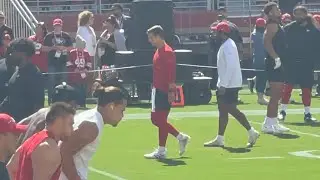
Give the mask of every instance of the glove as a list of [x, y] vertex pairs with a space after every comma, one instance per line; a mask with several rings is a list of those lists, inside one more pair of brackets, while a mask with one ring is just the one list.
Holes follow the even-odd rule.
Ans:
[[275, 64], [274, 69], [278, 69], [281, 65], [281, 61], [279, 57], [277, 58], [275, 58], [274, 62], [275, 60]]

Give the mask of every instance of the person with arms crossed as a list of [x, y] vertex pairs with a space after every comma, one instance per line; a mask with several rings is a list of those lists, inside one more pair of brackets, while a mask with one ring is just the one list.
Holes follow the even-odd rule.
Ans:
[[[67, 70], [66, 66], [67, 58], [69, 51], [73, 49], [73, 44], [71, 36], [67, 33], [63, 31], [62, 32], [63, 25], [63, 21], [60, 19], [55, 19], [53, 22], [53, 32], [48, 33], [45, 38], [44, 41], [44, 46], [53, 47], [53, 49], [48, 52], [48, 72], [51, 73], [62, 72], [66, 72]], [[66, 81], [66, 74], [55, 74], [53, 75], [49, 75], [48, 97], [48, 103], [50, 104], [51, 102], [53, 90], [55, 86], [65, 81]]]
[[312, 117], [310, 110], [311, 102], [312, 91], [312, 87], [314, 83], [314, 69], [317, 60], [319, 56], [319, 50], [320, 32], [313, 23], [310, 16], [308, 16], [308, 11], [306, 7], [302, 6], [298, 6], [293, 10], [295, 21], [287, 25], [284, 29], [286, 33], [287, 38], [288, 50], [288, 61], [286, 62], [285, 73], [285, 83], [283, 92], [282, 96], [281, 107], [278, 117], [279, 120], [285, 120], [286, 116], [286, 112], [294, 85], [299, 84], [302, 91], [302, 101], [304, 105], [304, 121], [308, 124], [312, 124], [316, 122], [316, 119]]
[[154, 125], [158, 128], [159, 147], [153, 152], [149, 154], [145, 154], [144, 157], [150, 159], [166, 159], [166, 145], [168, 134], [170, 134], [177, 138], [179, 142], [180, 148], [179, 152], [180, 156], [184, 154], [187, 145], [190, 138], [189, 136], [180, 132], [168, 122], [168, 117], [171, 107], [171, 103], [175, 100], [176, 84], [175, 86], [176, 74], [176, 59], [175, 54], [172, 48], [165, 42], [164, 35], [164, 30], [159, 24], [148, 29], [147, 33], [149, 41], [153, 46], [157, 48], [153, 58], [153, 85], [151, 98], [152, 104], [151, 120]]
[[107, 87], [103, 86], [96, 82], [95, 85], [94, 96], [97, 97], [97, 107], [90, 110], [88, 110], [76, 115], [75, 120], [74, 127], [74, 131], [67, 141], [65, 141], [61, 144], [62, 166], [62, 172], [59, 180], [87, 180], [88, 178], [89, 162], [95, 154], [100, 143], [103, 132], [104, 125], [108, 124], [114, 127], [116, 127], [123, 117], [124, 112], [127, 104], [127, 98], [124, 94], [119, 88], [111, 86]]
[[11, 179], [18, 180], [58, 180], [61, 172], [61, 164], [62, 158], [60, 152], [60, 148], [58, 145], [59, 141], [65, 139], [72, 133], [73, 129], [73, 120], [75, 113], [74, 109], [71, 105], [61, 102], [53, 103], [46, 117], [46, 128], [32, 136], [27, 140], [18, 148], [16, 152], [11, 158], [7, 166], [9, 173]]
[[266, 70], [267, 76], [270, 86], [270, 98], [269, 103], [267, 109], [267, 114], [265, 118], [264, 122], [262, 126], [262, 132], [266, 133], [275, 134], [281, 134], [285, 132], [289, 131], [289, 129], [279, 124], [277, 117], [278, 111], [278, 104], [281, 97], [281, 93], [283, 89], [284, 75], [283, 70], [283, 66], [282, 62], [286, 61], [286, 45], [287, 47], [286, 41], [285, 32], [281, 25], [281, 13], [277, 3], [271, 2], [264, 5], [264, 12], [268, 18], [265, 32], [264, 37], [264, 45], [267, 53], [265, 62], [266, 66]]
[[6, 162], [11, 155], [15, 153], [16, 147], [16, 140], [19, 134], [22, 133], [26, 132], [28, 126], [24, 125], [19, 125], [15, 123], [14, 119], [10, 116], [6, 114], [0, 114], [0, 179], [3, 180], [10, 180], [8, 170], [7, 172]]
[[224, 135], [228, 122], [228, 114], [230, 114], [248, 131], [249, 137], [247, 146], [252, 147], [256, 142], [260, 134], [251, 126], [246, 117], [237, 107], [238, 97], [238, 93], [242, 86], [242, 76], [239, 58], [237, 47], [234, 41], [230, 38], [230, 34], [231, 30], [229, 25], [225, 22], [220, 22], [216, 27], [217, 32], [218, 36], [221, 40], [222, 44], [218, 52], [217, 57], [218, 80], [217, 85], [217, 98], [219, 114], [219, 130], [218, 135], [215, 139], [204, 144], [205, 147], [224, 147]]
[[[45, 122], [46, 116], [50, 109], [51, 108], [42, 108], [40, 110], [19, 122], [18, 124], [24, 125], [28, 125], [28, 128], [26, 132], [20, 136], [18, 141], [18, 145], [20, 145], [24, 142], [30, 137], [36, 133], [40, 132], [41, 131], [45, 128]], [[77, 104], [78, 96], [77, 91], [71, 86], [63, 82], [63, 83], [55, 87], [54, 92], [54, 94], [52, 98], [52, 103], [59, 102], [64, 102], [71, 105], [74, 109], [76, 109], [78, 102]]]

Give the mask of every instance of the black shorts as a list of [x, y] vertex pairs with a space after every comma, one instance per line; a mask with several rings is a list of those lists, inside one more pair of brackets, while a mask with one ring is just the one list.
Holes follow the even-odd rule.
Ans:
[[267, 78], [269, 82], [284, 82], [285, 79], [283, 70], [283, 66], [280, 67], [276, 69], [274, 69], [275, 63], [273, 59], [267, 58], [265, 60], [266, 67], [265, 71], [266, 69]]
[[238, 103], [238, 96], [239, 90], [242, 88], [226, 88], [225, 93], [224, 95], [219, 95], [217, 90], [216, 92], [216, 96], [218, 104], [220, 102], [226, 104], [231, 104]]
[[286, 74], [285, 83], [293, 85], [299, 85], [301, 89], [302, 88], [312, 88], [312, 87], [314, 83], [314, 72], [312, 68], [301, 68], [297, 67], [295, 68], [291, 68], [285, 71]]
[[152, 112], [164, 110], [165, 111], [169, 111], [171, 109], [171, 105], [168, 100], [168, 93], [155, 88], [153, 88], [152, 91], [151, 99], [152, 107]]

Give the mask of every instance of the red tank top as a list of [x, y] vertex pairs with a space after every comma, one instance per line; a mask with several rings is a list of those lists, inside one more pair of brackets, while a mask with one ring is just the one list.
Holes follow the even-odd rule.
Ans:
[[[19, 165], [15, 179], [16, 180], [33, 180], [33, 176], [32, 159], [31, 157], [32, 153], [38, 146], [41, 143], [50, 136], [47, 130], [44, 130], [37, 133], [32, 136], [22, 144], [19, 150], [20, 151], [19, 164]], [[61, 164], [57, 169], [53, 175], [50, 180], [58, 180], [61, 172]]]

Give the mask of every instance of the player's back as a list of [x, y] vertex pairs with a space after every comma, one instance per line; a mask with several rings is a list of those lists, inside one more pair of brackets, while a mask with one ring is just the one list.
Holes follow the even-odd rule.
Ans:
[[[15, 180], [33, 180], [33, 175], [32, 158], [32, 154], [33, 152], [38, 146], [40, 144], [44, 141], [49, 137], [48, 131], [47, 130], [43, 130], [38, 133], [35, 134], [28, 139], [23, 143], [19, 149], [20, 156], [19, 157], [19, 164]], [[57, 180], [59, 176], [60, 172], [60, 168], [58, 168], [58, 169], [54, 174], [51, 179], [52, 180]]]
[[[99, 131], [98, 135], [94, 141], [89, 144], [85, 146], [78, 152], [73, 156], [74, 161], [78, 174], [81, 178], [82, 179], [87, 179], [87, 175], [89, 163], [93, 156], [96, 152], [97, 148], [100, 143], [100, 139], [103, 133], [103, 129], [104, 125], [103, 119], [101, 115], [97, 110], [97, 108], [93, 108], [95, 109], [88, 110], [78, 114], [75, 116], [74, 125], [74, 130], [77, 130], [81, 124], [81, 123], [86, 122], [91, 122], [96, 124]], [[65, 175], [62, 172], [59, 180], [68, 180]]]

